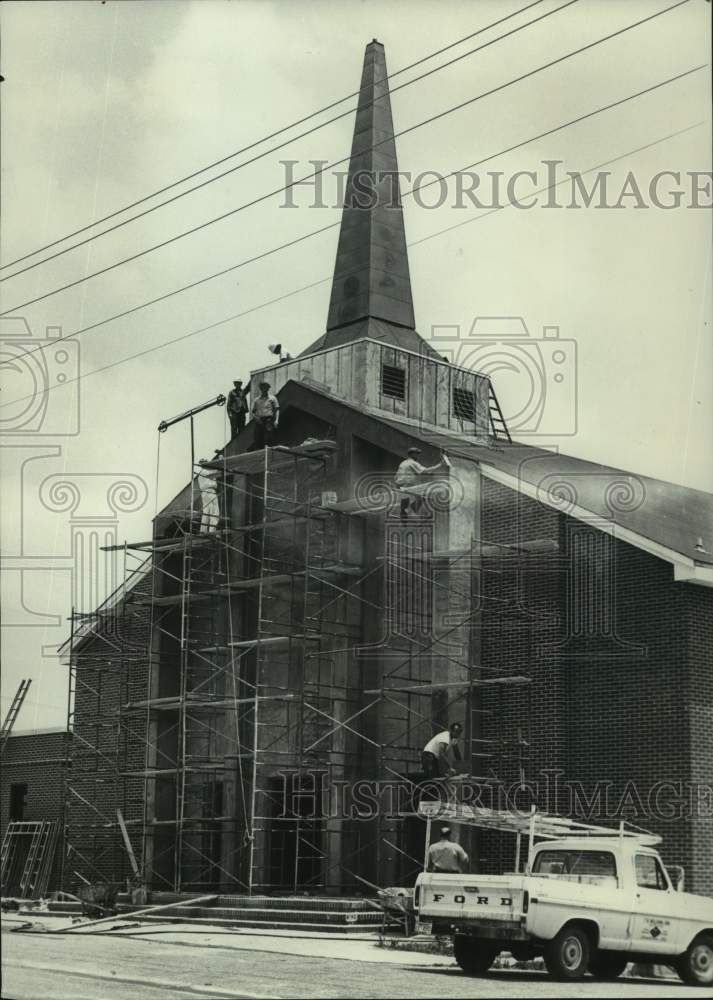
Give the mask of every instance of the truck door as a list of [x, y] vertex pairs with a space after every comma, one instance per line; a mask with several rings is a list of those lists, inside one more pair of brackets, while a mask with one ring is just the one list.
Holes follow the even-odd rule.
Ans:
[[678, 944], [677, 937], [680, 922], [671, 917], [673, 909], [671, 897], [673, 892], [659, 859], [654, 854], [640, 853], [634, 856], [635, 881], [631, 923], [631, 948], [635, 951], [666, 954], [676, 953]]

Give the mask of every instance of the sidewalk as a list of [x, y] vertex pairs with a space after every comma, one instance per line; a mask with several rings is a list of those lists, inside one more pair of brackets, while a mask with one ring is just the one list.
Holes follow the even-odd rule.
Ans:
[[[245, 929], [236, 929], [176, 923], [140, 923], [128, 917], [113, 924], [101, 925], [93, 934], [109, 937], [127, 937], [157, 944], [163, 943], [225, 950], [270, 952], [277, 954], [376, 963], [409, 967], [453, 968], [456, 964], [452, 958], [402, 950], [391, 946], [389, 938], [382, 947], [376, 934], [363, 935], [330, 933]], [[3, 926], [8, 930], [14, 930], [32, 923], [37, 933], [56, 931], [68, 927], [66, 918], [38, 914], [26, 915], [14, 913], [3, 917]], [[111, 930], [107, 929], [115, 926], [121, 929]]]

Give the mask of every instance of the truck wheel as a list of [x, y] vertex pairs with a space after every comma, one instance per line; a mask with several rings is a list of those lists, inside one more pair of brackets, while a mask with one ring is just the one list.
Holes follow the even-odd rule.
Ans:
[[676, 969], [681, 979], [687, 984], [693, 986], [713, 986], [713, 934], [703, 933], [696, 938], [676, 964]]
[[470, 975], [483, 975], [488, 971], [500, 949], [495, 949], [490, 943], [465, 935], [456, 934], [454, 938], [454, 957], [463, 971]]
[[544, 959], [547, 970], [554, 978], [564, 981], [582, 979], [586, 972], [589, 964], [591, 948], [589, 938], [585, 930], [576, 925], [567, 925], [546, 945], [544, 952]]
[[622, 974], [628, 963], [627, 956], [618, 952], [606, 951], [597, 951], [590, 957], [589, 967], [589, 971], [595, 978], [607, 980], [612, 980], [617, 978]]

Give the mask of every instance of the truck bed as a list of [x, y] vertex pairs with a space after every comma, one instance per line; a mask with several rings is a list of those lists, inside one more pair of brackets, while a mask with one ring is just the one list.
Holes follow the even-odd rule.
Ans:
[[501, 875], [424, 873], [419, 877], [417, 899], [420, 920], [435, 923], [443, 922], [458, 925], [476, 922], [484, 926], [493, 922], [512, 925], [519, 924], [523, 915], [523, 900], [526, 876], [516, 873]]

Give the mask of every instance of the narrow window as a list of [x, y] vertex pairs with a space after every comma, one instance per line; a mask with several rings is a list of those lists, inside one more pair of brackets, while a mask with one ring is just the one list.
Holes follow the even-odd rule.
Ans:
[[456, 418], [475, 422], [476, 411], [475, 408], [475, 396], [472, 391], [454, 386], [453, 391], [453, 414]]
[[406, 390], [406, 385], [405, 370], [397, 367], [384, 364], [382, 367], [382, 394], [396, 399], [405, 400]]
[[9, 816], [10, 821], [23, 821], [25, 809], [28, 786], [26, 783], [12, 783], [10, 786], [10, 793]]

